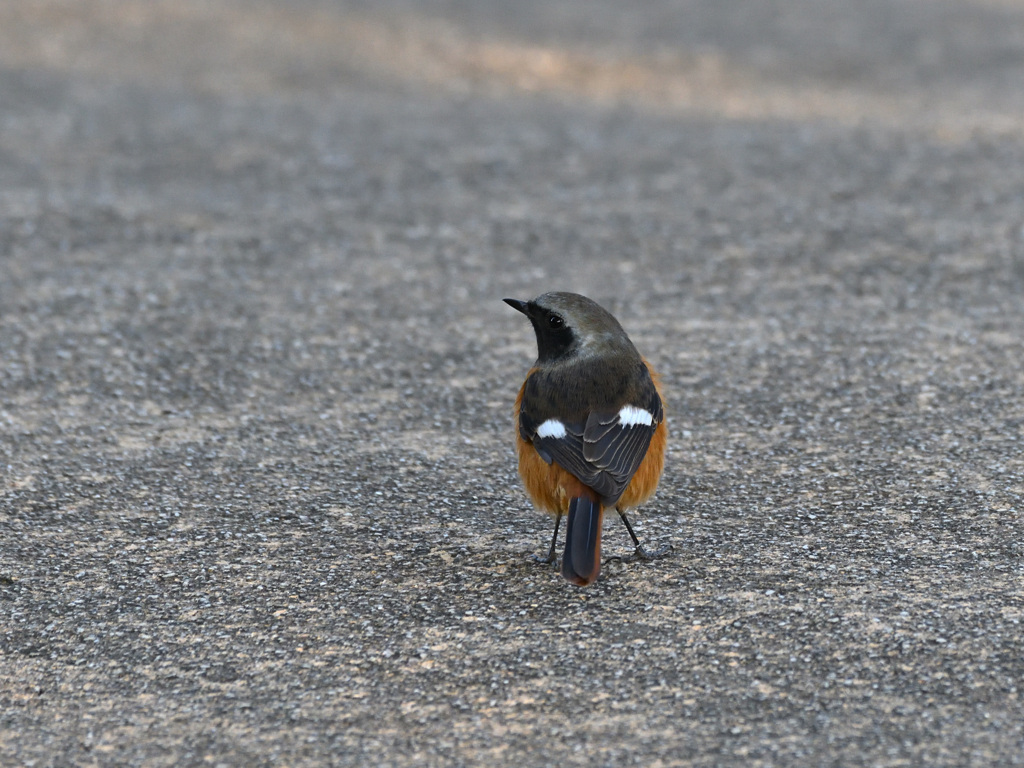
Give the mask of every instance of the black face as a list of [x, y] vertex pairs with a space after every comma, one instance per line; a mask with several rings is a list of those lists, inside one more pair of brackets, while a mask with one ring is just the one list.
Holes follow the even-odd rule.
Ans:
[[539, 360], [544, 361], [555, 360], [567, 354], [572, 346], [575, 339], [575, 334], [560, 314], [531, 303], [528, 306], [528, 314], [536, 332]]
[[534, 328], [538, 344], [538, 356], [540, 361], [549, 361], [556, 360], [566, 355], [573, 346], [576, 336], [562, 315], [552, 310], [547, 309], [535, 303], [505, 298], [505, 303], [527, 316], [530, 320]]

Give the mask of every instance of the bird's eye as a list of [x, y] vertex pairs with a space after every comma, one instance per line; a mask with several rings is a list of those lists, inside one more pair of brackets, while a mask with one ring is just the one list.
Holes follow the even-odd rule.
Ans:
[[561, 329], [565, 324], [563, 318], [555, 314], [553, 314], [548, 317], [548, 321], [549, 325], [552, 329]]

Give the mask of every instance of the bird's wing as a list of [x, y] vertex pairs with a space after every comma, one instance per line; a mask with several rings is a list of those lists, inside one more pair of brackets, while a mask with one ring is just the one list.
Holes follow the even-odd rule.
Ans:
[[540, 422], [531, 418], [525, 408], [520, 415], [520, 429], [522, 437], [532, 443], [544, 461], [557, 463], [599, 494], [608, 505], [614, 504], [625, 490], [647, 452], [654, 433], [663, 417], [661, 400], [653, 383], [649, 379], [630, 401], [618, 408], [590, 412], [583, 421], [568, 423], [553, 417]]

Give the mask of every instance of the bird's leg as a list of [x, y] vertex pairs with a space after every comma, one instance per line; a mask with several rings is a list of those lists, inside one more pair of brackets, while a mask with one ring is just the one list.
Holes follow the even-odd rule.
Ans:
[[653, 552], [649, 551], [642, 545], [634, 531], [624, 511], [617, 507], [616, 509], [620, 516], [635, 546], [635, 550], [633, 555], [624, 557], [620, 556], [613, 556], [608, 558], [609, 561], [628, 562], [637, 559], [646, 560], [653, 560], [667, 555], [673, 548], [671, 544], [667, 545]]
[[531, 555], [533, 560], [541, 564], [550, 565], [556, 562], [556, 546], [561, 517], [560, 512], [556, 517], [556, 522], [550, 545], [549, 551], [546, 557], [542, 558], [536, 555]]

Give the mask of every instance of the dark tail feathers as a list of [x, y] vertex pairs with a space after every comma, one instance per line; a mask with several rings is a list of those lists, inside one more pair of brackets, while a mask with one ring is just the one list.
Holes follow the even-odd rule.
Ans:
[[562, 574], [565, 579], [580, 586], [585, 586], [594, 582], [598, 578], [601, 564], [601, 536], [603, 509], [599, 501], [582, 496], [571, 499], [568, 512], [565, 549], [562, 560]]

